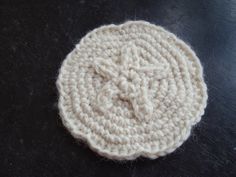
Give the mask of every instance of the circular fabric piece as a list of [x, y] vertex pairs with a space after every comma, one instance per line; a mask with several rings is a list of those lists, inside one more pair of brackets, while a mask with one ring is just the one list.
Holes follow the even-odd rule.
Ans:
[[62, 65], [57, 82], [57, 86], [59, 91], [59, 108], [61, 117], [64, 125], [76, 139], [81, 139], [87, 142], [91, 148], [98, 153], [111, 159], [126, 160], [134, 159], [139, 156], [154, 158], [165, 155], [172, 152], [184, 142], [189, 136], [191, 127], [200, 120], [206, 106], [207, 98], [207, 90], [204, 82], [202, 69], [199, 60], [193, 51], [181, 40], [171, 33], [161, 27], [142, 21], [130, 21], [120, 25], [113, 25], [103, 26], [92, 31], [87, 34], [67, 57]]

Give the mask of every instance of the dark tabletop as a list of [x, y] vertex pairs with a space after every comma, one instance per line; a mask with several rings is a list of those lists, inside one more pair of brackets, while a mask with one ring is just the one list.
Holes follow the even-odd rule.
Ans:
[[[0, 97], [1, 101], [0, 112], [0, 177], [71, 177], [75, 176], [82, 177], [93, 177], [98, 176], [103, 177], [124, 177], [128, 176], [139, 177], [200, 177], [204, 176], [225, 177], [231, 177], [236, 176], [236, 1], [232, 0], [136, 0], [116, 0], [112, 1], [104, 0], [97, 1], [73, 0], [62, 1], [42, 0], [0, 0]], [[208, 88], [209, 99], [207, 108], [201, 122], [193, 129], [190, 138], [179, 148], [173, 153], [155, 160], [140, 158], [134, 161], [122, 162], [111, 161], [101, 157], [92, 151], [83, 143], [77, 143], [63, 126], [58, 114], [57, 101], [58, 95], [55, 83], [61, 64], [65, 57], [74, 47], [86, 33], [99, 26], [112, 23], [121, 23], [128, 20], [145, 20], [164, 27], [178, 36], [191, 46], [199, 57], [204, 68], [205, 78]]]

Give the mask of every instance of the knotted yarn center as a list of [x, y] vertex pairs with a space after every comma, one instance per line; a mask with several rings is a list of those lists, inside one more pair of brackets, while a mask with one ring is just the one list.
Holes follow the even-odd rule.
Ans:
[[96, 103], [97, 107], [101, 112], [106, 113], [113, 105], [112, 97], [118, 96], [119, 99], [127, 101], [131, 103], [135, 116], [138, 120], [143, 121], [147, 121], [151, 119], [153, 115], [153, 105], [151, 96], [149, 94], [149, 84], [153, 78], [158, 79], [163, 79], [167, 74], [168, 67], [165, 64], [155, 63], [155, 59], [153, 63], [147, 65], [141, 64], [141, 57], [139, 53], [138, 48], [135, 44], [131, 42], [121, 48], [120, 56], [117, 62], [110, 59], [98, 58], [95, 60], [93, 66], [97, 74], [108, 80], [99, 92], [97, 96]]

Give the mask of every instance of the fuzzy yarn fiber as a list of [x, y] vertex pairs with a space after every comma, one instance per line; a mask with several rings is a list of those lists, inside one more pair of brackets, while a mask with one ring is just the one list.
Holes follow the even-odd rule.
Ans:
[[207, 98], [207, 89], [203, 79], [203, 72], [199, 60], [191, 48], [173, 34], [158, 26], [142, 21], [129, 21], [120, 25], [109, 25], [100, 27], [90, 32], [77, 44], [75, 49], [67, 56], [63, 63], [58, 75], [57, 85], [59, 92], [59, 105], [60, 115], [65, 126], [76, 139], [81, 139], [87, 142], [91, 148], [101, 155], [111, 159], [124, 160], [130, 160], [142, 156], [154, 159], [172, 152], [177, 148], [189, 137], [192, 126], [199, 122], [206, 106]]

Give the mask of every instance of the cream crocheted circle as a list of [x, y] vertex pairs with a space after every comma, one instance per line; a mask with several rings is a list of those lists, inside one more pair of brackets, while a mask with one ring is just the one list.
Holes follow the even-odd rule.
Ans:
[[173, 34], [158, 26], [142, 21], [130, 21], [120, 25], [113, 25], [103, 26], [92, 31], [87, 34], [67, 57], [62, 65], [57, 82], [57, 86], [60, 94], [59, 101], [59, 107], [60, 113], [63, 123], [75, 138], [85, 140], [94, 151], [108, 158], [121, 160], [126, 159], [134, 159], [139, 156], [154, 158], [165, 155], [172, 152], [178, 147], [188, 138], [192, 126], [200, 120], [206, 106], [207, 98], [207, 90], [204, 82], [202, 69], [199, 60], [195, 54], [183, 41], [179, 39]]

